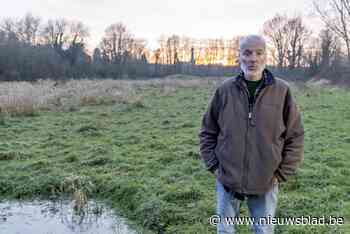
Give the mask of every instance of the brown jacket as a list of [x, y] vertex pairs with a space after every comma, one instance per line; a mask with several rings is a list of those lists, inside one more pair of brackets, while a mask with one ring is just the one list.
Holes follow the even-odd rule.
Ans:
[[248, 92], [242, 71], [237, 77], [231, 78], [222, 83], [217, 89], [202, 120], [202, 126], [199, 134], [200, 140], [200, 155], [209, 171], [213, 172], [218, 167], [218, 179], [227, 187], [238, 193], [251, 194], [263, 194], [272, 186], [274, 176], [280, 181], [286, 181], [288, 176], [294, 174], [303, 158], [304, 140], [304, 130], [301, 115], [287, 83], [280, 79], [274, 77], [266, 68], [263, 73], [263, 81], [257, 91], [254, 105], [250, 106], [248, 102]]

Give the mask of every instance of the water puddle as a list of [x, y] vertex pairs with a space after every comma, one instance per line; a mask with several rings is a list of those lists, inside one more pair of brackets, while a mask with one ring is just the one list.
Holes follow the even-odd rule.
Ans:
[[40, 201], [20, 202], [6, 201], [0, 203], [0, 233], [9, 234], [95, 234], [134, 234], [138, 233], [126, 225], [126, 220], [117, 215], [111, 210], [102, 204], [95, 201], [88, 202], [83, 211], [78, 212], [73, 208], [75, 203], [68, 201], [58, 201], [54, 202], [50, 201]]

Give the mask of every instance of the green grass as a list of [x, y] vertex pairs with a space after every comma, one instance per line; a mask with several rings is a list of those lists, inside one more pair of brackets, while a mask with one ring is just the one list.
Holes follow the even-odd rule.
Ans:
[[[91, 198], [103, 199], [147, 232], [154, 233], [215, 233], [216, 229], [208, 224], [208, 218], [216, 213], [215, 178], [205, 170], [198, 153], [199, 147], [198, 133], [202, 117], [213, 88], [200, 88], [179, 88], [167, 95], [163, 95], [155, 88], [150, 88], [143, 93], [144, 99], [142, 103], [89, 106], [84, 106], [80, 110], [69, 112], [39, 112], [36, 116], [16, 117], [1, 116], [0, 127], [0, 197], [10, 199], [44, 197], [54, 197], [67, 190], [61, 188], [74, 177], [80, 187]], [[294, 216], [340, 216], [345, 218], [346, 225], [338, 226], [276, 226], [276, 233], [350, 233], [349, 221], [350, 217], [350, 93], [344, 90], [325, 88], [303, 88], [295, 92], [299, 104], [302, 110], [305, 128], [305, 160], [298, 174], [280, 187], [279, 202], [277, 216], [281, 217]], [[239, 226], [240, 233], [249, 233], [249, 227]], [[243, 217], [248, 215], [247, 208], [244, 204], [241, 212]]]

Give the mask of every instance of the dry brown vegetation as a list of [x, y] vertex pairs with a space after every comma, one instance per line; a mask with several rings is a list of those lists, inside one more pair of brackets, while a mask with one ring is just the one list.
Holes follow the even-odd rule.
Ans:
[[193, 77], [185, 79], [181, 77], [173, 76], [167, 78], [147, 80], [118, 80], [108, 79], [70, 80], [57, 82], [53, 80], [40, 80], [36, 82], [28, 82], [24, 81], [18, 82], [4, 82], [0, 83], [0, 101], [1, 113], [12, 116], [25, 115], [29, 116], [34, 115], [40, 110], [65, 111], [73, 111], [79, 109], [80, 106], [88, 105], [111, 104], [118, 103], [133, 104], [139, 107], [143, 105], [142, 91], [146, 89], [153, 88], [158, 89], [160, 94], [165, 96], [173, 94], [178, 88], [187, 87], [197, 87], [210, 86], [214, 87], [225, 78], [195, 78]]

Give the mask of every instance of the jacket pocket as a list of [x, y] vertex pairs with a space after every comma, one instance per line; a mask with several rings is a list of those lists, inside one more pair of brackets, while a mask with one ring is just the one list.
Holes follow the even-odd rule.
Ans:
[[277, 144], [273, 144], [273, 158], [275, 161], [275, 169], [277, 169], [282, 160], [282, 153], [283, 145]]

